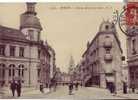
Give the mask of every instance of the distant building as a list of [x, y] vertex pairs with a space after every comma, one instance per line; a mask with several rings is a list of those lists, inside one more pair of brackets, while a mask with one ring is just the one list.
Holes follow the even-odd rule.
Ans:
[[56, 71], [54, 75], [54, 79], [55, 79], [57, 84], [61, 84], [62, 82], [62, 73], [60, 69], [61, 68], [56, 67]]
[[48, 51], [50, 55], [50, 78], [53, 78], [54, 73], [56, 72], [56, 67], [55, 60], [56, 60], [55, 56], [55, 52], [53, 48], [49, 45], [48, 46]]
[[74, 79], [74, 75], [73, 77], [74, 72], [75, 64], [72, 54], [69, 61], [69, 64], [68, 73], [70, 77], [70, 81], [73, 81]]
[[68, 73], [62, 72], [61, 77], [61, 83], [64, 84], [68, 84], [70, 81], [70, 77]]
[[97, 86], [103, 88], [107, 88], [109, 84], [113, 84], [115, 85], [117, 90], [121, 89], [122, 87], [122, 70], [121, 72], [122, 66], [122, 51], [119, 39], [117, 34], [116, 29], [114, 24], [108, 21], [103, 21], [100, 26], [99, 31], [91, 42], [87, 44], [87, 48], [82, 57], [82, 60], [79, 66], [80, 66], [82, 77], [83, 77], [82, 80], [83, 85], [88, 86]]
[[0, 25], [0, 83], [5, 86], [8, 85], [11, 80], [21, 80], [23, 84], [23, 86], [36, 86], [41, 82], [45, 84], [49, 81], [50, 75], [49, 77], [50, 71], [50, 63], [51, 55], [48, 50], [49, 50], [48, 46], [41, 40], [41, 34], [42, 28], [40, 22], [38, 17], [37, 19], [37, 14], [35, 10], [35, 4], [37, 3], [27, 3], [27, 9], [20, 17], [20, 29], [16, 29], [10, 28], [3, 26]]

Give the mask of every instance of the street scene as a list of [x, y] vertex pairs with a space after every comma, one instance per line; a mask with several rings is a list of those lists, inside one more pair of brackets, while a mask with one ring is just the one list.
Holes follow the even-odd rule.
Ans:
[[137, 32], [138, 34], [138, 2], [132, 0], [127, 0], [126, 2], [120, 3], [42, 3], [30, 2], [15, 4], [6, 3], [0, 4], [0, 10], [1, 14], [0, 21], [0, 99], [63, 99], [80, 100], [103, 99], [138, 99], [138, 45], [137, 47], [138, 39]]

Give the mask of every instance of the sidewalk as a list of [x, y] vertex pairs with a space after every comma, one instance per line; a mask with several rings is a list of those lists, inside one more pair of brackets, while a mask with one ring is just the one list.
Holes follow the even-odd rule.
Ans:
[[138, 99], [138, 93], [137, 92], [135, 93], [129, 93], [125, 94], [121, 92], [121, 93], [116, 94], [115, 96], [122, 97], [130, 99]]
[[104, 95], [109, 95], [110, 94], [114, 96], [115, 97], [117, 97], [129, 99], [138, 99], [138, 91], [137, 89], [135, 93], [133, 93], [128, 90], [128, 93], [126, 94], [123, 93], [123, 90], [118, 91], [117, 94], [111, 94], [108, 89], [106, 89], [94, 87], [90, 88], [92, 87], [86, 87], [87, 89], [92, 90], [95, 92], [99, 91], [104, 93]]
[[[36, 95], [42, 94], [38, 88], [22, 88], [22, 96]], [[3, 96], [2, 98], [18, 98], [16, 97], [17, 93], [15, 91], [15, 97], [12, 97], [12, 94], [10, 90], [8, 89], [10, 88], [3, 88], [2, 90], [4, 95]], [[48, 93], [49, 91], [49, 89], [45, 88], [44, 89], [44, 93]]]

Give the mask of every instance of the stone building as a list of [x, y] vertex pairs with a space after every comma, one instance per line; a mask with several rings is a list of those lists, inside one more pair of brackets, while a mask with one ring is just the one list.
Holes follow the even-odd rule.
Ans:
[[55, 52], [53, 48], [49, 45], [48, 46], [48, 51], [50, 55], [50, 78], [53, 78], [54, 73], [56, 72], [56, 67], [55, 60], [56, 60], [55, 56]]
[[[27, 3], [27, 9], [20, 17], [20, 29], [15, 29], [0, 25], [0, 81], [1, 85], [8, 85], [10, 81], [14, 79], [17, 80], [21, 80], [24, 86], [36, 86], [41, 82], [47, 81], [45, 79], [45, 78], [49, 78], [48, 73], [50, 70], [50, 57], [51, 57], [48, 50], [48, 46], [41, 40], [41, 34], [42, 28], [39, 19], [35, 10], [35, 4], [37, 3]], [[48, 71], [44, 71], [41, 74], [45, 74], [47, 76], [45, 76], [42, 78], [39, 77], [41, 76], [40, 73], [43, 68]]]
[[115, 85], [117, 90], [122, 88], [122, 75], [121, 71], [122, 61], [122, 51], [116, 30], [115, 25], [112, 23], [108, 21], [103, 21], [100, 26], [99, 31], [91, 42], [87, 44], [87, 48], [82, 57], [81, 66], [81, 68], [83, 75], [82, 74], [83, 79], [82, 81], [84, 86], [97, 86], [103, 88], [107, 88], [109, 84], [113, 84]]
[[51, 61], [50, 63], [51, 56], [48, 50], [49, 48], [50, 47], [46, 44], [41, 43], [43, 44], [41, 44], [40, 57], [40, 66], [38, 66], [38, 73], [37, 71], [38, 78], [38, 82], [42, 84], [44, 85], [42, 86], [48, 87], [50, 82], [50, 78], [51, 80], [50, 76], [50, 72], [51, 64], [50, 66]]
[[[132, 87], [132, 85], [136, 87], [137, 89], [138, 87], [138, 44], [137, 46], [138, 40], [138, 25], [137, 20], [138, 22], [137, 17], [138, 19], [137, 12], [138, 14], [137, 10], [138, 6], [135, 0], [125, 0], [128, 2], [125, 4], [125, 8], [128, 8], [127, 13], [127, 15], [123, 16], [127, 19], [130, 19], [128, 20], [127, 21], [127, 25], [126, 23], [127, 31], [127, 54], [128, 70], [128, 76], [129, 74], [128, 80], [129, 86]], [[129, 16], [134, 16], [130, 18]]]

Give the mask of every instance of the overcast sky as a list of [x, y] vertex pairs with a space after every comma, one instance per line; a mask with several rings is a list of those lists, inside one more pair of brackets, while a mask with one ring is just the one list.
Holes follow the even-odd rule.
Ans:
[[[99, 26], [101, 22], [102, 22], [104, 18], [105, 20], [109, 19], [111, 20], [113, 15], [113, 11], [117, 10], [121, 11], [122, 7], [122, 3], [67, 3], [69, 4], [61, 3], [37, 3], [36, 6], [37, 15], [40, 19], [41, 25], [42, 23], [43, 30], [41, 34], [43, 40], [47, 40], [50, 45], [55, 49], [56, 55], [56, 63], [57, 67], [60, 67], [61, 71], [67, 71], [70, 57], [72, 55], [73, 55], [76, 65], [81, 59], [82, 55], [86, 49], [86, 45], [89, 40], [90, 42], [99, 30]], [[25, 3], [13, 3], [9, 4], [0, 4], [0, 24], [6, 26], [15, 28], [19, 28], [19, 24], [20, 14], [24, 12], [26, 10], [26, 6]], [[125, 36], [121, 32], [117, 25], [118, 34], [122, 44], [121, 45], [124, 51], [125, 52], [126, 52], [125, 45]]]

